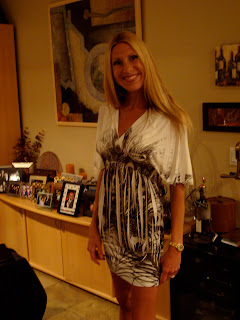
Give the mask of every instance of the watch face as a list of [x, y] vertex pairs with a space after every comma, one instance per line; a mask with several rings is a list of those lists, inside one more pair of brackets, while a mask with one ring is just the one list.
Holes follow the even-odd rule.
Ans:
[[184, 249], [184, 245], [183, 244], [179, 244], [177, 248], [179, 252], [180, 251], [183, 251]]

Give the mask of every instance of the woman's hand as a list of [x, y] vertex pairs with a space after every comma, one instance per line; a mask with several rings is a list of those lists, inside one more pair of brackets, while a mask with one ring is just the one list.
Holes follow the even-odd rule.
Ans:
[[178, 252], [175, 247], [169, 246], [168, 250], [166, 252], [162, 257], [160, 261], [161, 265], [162, 275], [161, 273], [160, 284], [162, 284], [163, 283], [172, 277], [174, 277], [178, 272], [180, 268], [181, 260], [181, 252]]
[[99, 265], [100, 265], [99, 261], [97, 260], [105, 260], [102, 249], [102, 245], [100, 235], [96, 225], [95, 224], [91, 224], [90, 229], [88, 245], [88, 248], [87, 248], [90, 254], [92, 261]]

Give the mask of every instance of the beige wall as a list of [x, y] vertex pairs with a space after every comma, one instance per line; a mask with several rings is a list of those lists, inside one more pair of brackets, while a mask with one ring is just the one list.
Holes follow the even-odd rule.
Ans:
[[[155, 57], [163, 79], [165, 83], [178, 102], [189, 112], [194, 124], [194, 131], [189, 141], [196, 181], [199, 185], [202, 176], [206, 176], [209, 196], [218, 195], [233, 197], [240, 200], [240, 181], [220, 179], [220, 173], [228, 173], [237, 169], [233, 166], [229, 166], [229, 148], [234, 146], [240, 139], [240, 133], [230, 133], [202, 132], [202, 102], [233, 102], [240, 101], [240, 87], [216, 87], [214, 83], [214, 48], [221, 44], [227, 44], [240, 43], [240, 37], [238, 24], [240, 8], [240, 0], [167, 0], [142, 0], [143, 30], [144, 39]], [[0, 0], [1, 4], [9, 19], [16, 26], [16, 35], [20, 92], [23, 121], [23, 125], [29, 127], [34, 134], [42, 128], [46, 128], [46, 139], [44, 144], [43, 151], [53, 151], [58, 155], [64, 168], [66, 163], [74, 163], [77, 170], [80, 166], [85, 168], [90, 177], [94, 174], [92, 164], [96, 128], [64, 127], [57, 126], [55, 122], [53, 87], [49, 40], [48, 17], [48, 5], [57, 1], [43, 0]]]

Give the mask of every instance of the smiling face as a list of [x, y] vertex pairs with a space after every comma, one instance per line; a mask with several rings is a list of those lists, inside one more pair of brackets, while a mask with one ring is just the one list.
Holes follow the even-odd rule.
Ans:
[[145, 70], [144, 66], [141, 61], [134, 49], [128, 44], [124, 42], [116, 44], [112, 50], [111, 59], [112, 70], [114, 79], [117, 84], [125, 89], [128, 93], [132, 93], [137, 92], [143, 90], [143, 86], [145, 77]]

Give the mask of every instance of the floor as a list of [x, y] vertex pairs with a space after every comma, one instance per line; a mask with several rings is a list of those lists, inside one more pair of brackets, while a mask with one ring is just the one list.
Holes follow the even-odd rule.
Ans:
[[41, 283], [45, 290], [47, 295], [47, 305], [43, 320], [118, 320], [119, 307], [115, 304], [90, 293], [80, 289], [65, 282], [50, 276], [44, 273], [37, 270], [34, 270]]

